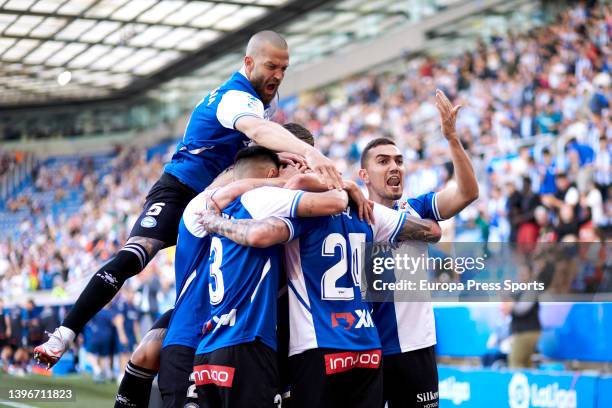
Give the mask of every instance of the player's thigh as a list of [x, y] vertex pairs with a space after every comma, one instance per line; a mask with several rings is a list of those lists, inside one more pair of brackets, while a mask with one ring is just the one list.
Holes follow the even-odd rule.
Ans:
[[174, 309], [169, 309], [159, 317], [137, 346], [131, 356], [132, 363], [140, 367], [158, 371], [159, 365], [160, 355], [163, 343], [171, 318]]
[[[385, 365], [389, 360], [393, 362], [393, 371], [385, 371], [385, 377], [383, 378], [385, 390], [385, 395], [388, 396], [389, 408], [402, 408], [407, 407], [424, 408], [437, 407], [439, 403], [438, 388], [438, 376], [437, 365], [435, 357], [435, 347], [429, 347], [395, 355], [385, 359]], [[391, 389], [388, 386], [388, 382], [393, 385]], [[389, 375], [393, 375], [393, 380], [389, 379]]]
[[183, 407], [191, 384], [189, 378], [192, 372], [195, 352], [194, 348], [177, 345], [172, 345], [162, 349], [160, 357], [160, 365], [158, 377], [158, 382], [164, 406], [169, 408], [176, 407]]
[[196, 196], [195, 192], [182, 184], [172, 176], [164, 173], [151, 189], [148, 194], [142, 212], [131, 230], [130, 237], [142, 237], [155, 239], [163, 242], [165, 246], [171, 246], [176, 244], [179, 223], [184, 210], [188, 203]]

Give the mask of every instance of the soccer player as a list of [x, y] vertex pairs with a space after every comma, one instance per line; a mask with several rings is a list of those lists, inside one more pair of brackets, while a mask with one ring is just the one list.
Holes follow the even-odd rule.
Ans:
[[[440, 229], [434, 221], [420, 219], [374, 204], [374, 225], [358, 219], [356, 207], [352, 204], [340, 215], [324, 217], [284, 220], [269, 218], [262, 221], [252, 220], [233, 220], [206, 212], [200, 221], [210, 233], [220, 234], [242, 245], [249, 245], [256, 236], [266, 237], [267, 246], [297, 238], [285, 245], [285, 265], [288, 273], [290, 325], [291, 407], [343, 407], [368, 408], [380, 406], [382, 399], [382, 382], [380, 341], [370, 314], [370, 305], [361, 299], [360, 280], [363, 244], [374, 242], [392, 242], [413, 239], [434, 242], [440, 239]], [[203, 359], [208, 364], [224, 365], [223, 361], [244, 358], [247, 368], [252, 355], [223, 356], [214, 361]], [[201, 375], [221, 375], [229, 380], [234, 368], [230, 365], [215, 371], [203, 371]], [[217, 387], [222, 387], [227, 383], [217, 381]]]
[[[278, 377], [274, 350], [276, 346], [276, 300], [279, 277], [280, 257], [279, 248], [260, 249], [238, 245], [220, 236], [210, 236], [210, 257], [203, 256], [202, 249], [208, 248], [206, 233], [198, 223], [198, 212], [206, 209], [207, 191], [190, 202], [186, 209], [181, 223], [178, 247], [181, 251], [179, 255], [190, 267], [189, 283], [179, 297], [164, 344], [160, 370], [160, 388], [166, 406], [182, 406], [187, 392], [188, 378], [193, 368], [196, 386], [207, 389], [201, 398], [206, 400], [205, 406], [216, 406], [220, 399], [226, 406], [272, 406], [278, 394]], [[348, 204], [345, 192], [309, 193], [272, 187], [262, 187], [248, 192], [230, 203], [231, 198], [227, 192], [235, 187], [230, 186], [211, 192], [216, 204], [223, 208], [225, 216], [239, 218], [262, 218], [267, 216], [326, 215], [340, 212]], [[234, 169], [236, 180], [277, 177], [279, 163], [276, 154], [265, 148], [254, 146], [242, 150], [238, 153]], [[232, 366], [236, 379], [233, 387], [223, 387], [218, 391], [214, 382], [207, 382], [207, 375], [226, 375], [213, 370], [222, 370], [219, 364], [224, 361]], [[202, 362], [193, 367], [195, 347], [199, 341]], [[260, 236], [249, 241], [249, 245], [264, 245], [268, 237]]]
[[[382, 345], [384, 396], [389, 408], [435, 406], [438, 402], [438, 377], [434, 346], [436, 342], [433, 309], [429, 302], [385, 302], [374, 304], [374, 321], [378, 329]], [[424, 219], [443, 220], [454, 216], [478, 197], [478, 186], [471, 163], [455, 131], [455, 122], [460, 106], [454, 106], [439, 89], [436, 93], [436, 105], [440, 113], [443, 133], [448, 142], [457, 183], [437, 193], [432, 192], [413, 198], [403, 199], [405, 171], [401, 152], [392, 140], [384, 138], [375, 139], [366, 146], [362, 154], [360, 176], [367, 187], [370, 199], [377, 203]], [[428, 251], [424, 244], [420, 250]], [[414, 242], [413, 246], [423, 245]]]
[[[170, 325], [162, 326], [158, 322], [144, 337], [143, 341], [138, 346], [126, 368], [126, 374], [120, 385], [116, 398], [115, 407], [147, 407], [152, 381], [156, 373], [160, 372], [158, 383], [164, 399], [173, 398], [178, 401], [185, 396], [188, 376], [193, 367], [193, 354], [198, 344], [201, 330], [198, 326], [201, 322], [196, 320], [198, 315], [192, 313], [204, 304], [208, 304], [207, 298], [201, 296], [202, 291], [195, 288], [200, 285], [207, 289], [207, 280], [201, 281], [202, 275], [197, 276], [198, 280], [193, 281], [195, 265], [199, 264], [199, 257], [208, 257], [207, 238], [195, 240], [200, 243], [199, 248], [193, 241], [181, 221], [177, 243], [175, 261], [176, 303], [174, 311], [165, 315], [173, 317]], [[236, 178], [232, 168], [218, 176], [208, 189], [208, 196], [216, 187], [215, 200], [222, 207], [250, 189], [265, 185], [282, 186], [291, 172], [297, 172], [300, 164], [296, 166], [286, 164], [280, 170], [284, 178], [252, 179], [242, 179], [225, 186], [223, 185]], [[314, 139], [311, 133], [301, 125], [294, 123], [287, 123], [282, 126], [299, 139], [314, 146]], [[147, 362], [148, 371], [134, 367], [133, 361], [144, 357]], [[162, 360], [160, 353], [163, 345], [167, 349]], [[170, 332], [166, 338], [166, 326]]]
[[[147, 196], [143, 211], [133, 228], [125, 246], [99, 270], [93, 276], [60, 327], [51, 334], [47, 342], [34, 349], [37, 360], [50, 366], [56, 363], [87, 322], [119, 291], [125, 280], [141, 272], [153, 256], [162, 248], [175, 245], [180, 218], [187, 203], [208, 186], [231, 162], [237, 151], [251, 141], [274, 150], [303, 156], [309, 167], [319, 174], [330, 188], [342, 188], [341, 178], [332, 162], [311, 146], [297, 139], [279, 125], [268, 120], [273, 114], [272, 104], [288, 66], [289, 56], [286, 41], [273, 31], [262, 31], [251, 37], [247, 46], [243, 67], [226, 82], [206, 96], [194, 109], [182, 140], [159, 180], [152, 188]], [[145, 374], [152, 369], [134, 364], [135, 373]], [[165, 328], [169, 314], [157, 325]]]

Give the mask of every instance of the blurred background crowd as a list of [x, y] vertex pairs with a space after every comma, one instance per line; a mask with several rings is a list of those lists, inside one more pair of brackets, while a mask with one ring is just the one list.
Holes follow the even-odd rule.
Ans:
[[[405, 195], [410, 197], [452, 184], [452, 169], [446, 143], [439, 130], [439, 119], [433, 98], [436, 87], [443, 90], [455, 104], [462, 104], [456, 129], [473, 162], [480, 185], [480, 199], [454, 219], [443, 222], [444, 240], [476, 242], [591, 242], [609, 239], [612, 228], [612, 126], [611, 95], [612, 5], [589, 10], [582, 4], [563, 12], [554, 23], [525, 32], [513, 32], [482, 39], [473, 50], [444, 60], [428, 55], [391, 64], [372, 73], [360, 75], [282, 103], [275, 121], [301, 123], [314, 133], [317, 147], [334, 160], [346, 178], [357, 180], [360, 152], [371, 139], [381, 136], [393, 138], [404, 153], [406, 166]], [[3, 220], [0, 242], [0, 294], [19, 298], [41, 289], [50, 290], [57, 299], [66, 299], [69, 286], [81, 282], [124, 243], [149, 188], [160, 175], [175, 143], [166, 143], [157, 148], [158, 155], [144, 149], [118, 147], [113, 154], [104, 156], [49, 159], [36, 166], [29, 186], [0, 205]], [[152, 319], [174, 302], [173, 254], [171, 249], [157, 256], [145, 272], [128, 281], [127, 286], [135, 292], [132, 301], [139, 315]], [[4, 339], [26, 345], [39, 341], [43, 330], [55, 327], [60, 313], [32, 329], [28, 303], [10, 310], [4, 326]], [[0, 176], [20, 157], [0, 152]], [[27, 335], [16, 335], [18, 326], [30, 328]]]
[[[393, 138], [404, 152], [406, 167], [405, 193], [407, 197], [438, 189], [452, 182], [452, 168], [445, 141], [439, 130], [439, 119], [433, 98], [435, 88], [443, 89], [461, 109], [456, 128], [474, 164], [480, 185], [480, 199], [455, 219], [443, 224], [445, 240], [507, 242], [594, 241], [609, 236], [612, 220], [612, 169], [611, 165], [612, 143], [610, 54], [612, 27], [611, 5], [590, 12], [579, 6], [562, 13], [556, 23], [525, 33], [514, 33], [482, 40], [475, 50], [448, 60], [437, 60], [430, 56], [414, 59], [391, 68], [389, 72], [363, 75], [303, 96], [279, 110], [276, 120], [282, 123], [292, 121], [304, 124], [315, 134], [317, 147], [334, 160], [346, 177], [358, 180], [360, 150], [373, 138], [383, 136]], [[164, 154], [147, 159], [146, 150], [117, 146], [115, 154], [96, 159], [50, 160], [35, 168], [31, 186], [6, 202], [2, 213], [23, 215], [0, 240], [0, 291], [8, 294], [56, 288], [83, 277], [122, 245], [152, 183], [156, 180], [174, 147], [171, 143]], [[167, 288], [173, 284], [171, 256], [158, 256], [146, 275], [161, 281], [152, 285]], [[3, 170], [20, 158], [3, 153], [1, 162]], [[162, 293], [173, 291], [159, 291], [158, 303], [171, 304]]]

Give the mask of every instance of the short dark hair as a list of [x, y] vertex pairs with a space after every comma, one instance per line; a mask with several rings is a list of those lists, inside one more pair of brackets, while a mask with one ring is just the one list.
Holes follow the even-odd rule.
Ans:
[[240, 161], [247, 160], [268, 160], [272, 162], [277, 168], [281, 165], [278, 157], [276, 153], [271, 150], [259, 145], [252, 145], [254, 146], [249, 146], [242, 149], [236, 154], [234, 161], [234, 165], [237, 165]]
[[384, 137], [379, 137], [369, 142], [364, 149], [361, 156], [361, 168], [365, 168], [365, 164], [368, 158], [369, 151], [374, 148], [379, 146], [386, 145], [390, 145], [397, 146], [395, 142], [391, 139]]
[[313, 147], [315, 142], [314, 137], [308, 129], [301, 125], [297, 123], [287, 123], [282, 126], [299, 139], [307, 143]]

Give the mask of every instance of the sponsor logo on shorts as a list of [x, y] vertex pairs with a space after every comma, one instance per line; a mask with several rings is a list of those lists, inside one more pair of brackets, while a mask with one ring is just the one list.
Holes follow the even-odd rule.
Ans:
[[[434, 401], [438, 401], [438, 399], [439, 395], [437, 391], [427, 391], [429, 392], [417, 393], [416, 396], [416, 401], [422, 403], [428, 403]], [[433, 404], [427, 405], [430, 407], [434, 407], [438, 405], [437, 402], [434, 406]]]
[[375, 369], [380, 367], [381, 357], [381, 350], [368, 350], [370, 351], [352, 352], [347, 352], [328, 354], [324, 355], [326, 370], [327, 375], [348, 371], [354, 368], [368, 368]]
[[151, 216], [145, 216], [141, 221], [140, 225], [144, 228], [154, 228], [157, 224], [157, 223], [156, 219]]
[[195, 366], [193, 372], [196, 386], [211, 384], [214, 384], [220, 387], [231, 388], [232, 386], [235, 369], [234, 367], [215, 365], [201, 365]]

